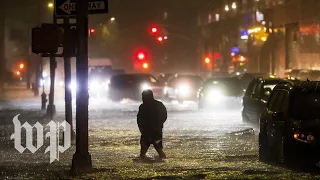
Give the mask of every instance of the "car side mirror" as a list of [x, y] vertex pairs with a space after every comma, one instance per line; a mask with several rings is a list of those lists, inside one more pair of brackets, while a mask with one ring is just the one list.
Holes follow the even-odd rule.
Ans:
[[271, 94], [271, 90], [269, 89], [265, 89], [264, 92], [263, 97], [264, 99], [268, 99]]
[[274, 121], [283, 122], [285, 121], [285, 113], [283, 112], [277, 112], [273, 114], [273, 119]]

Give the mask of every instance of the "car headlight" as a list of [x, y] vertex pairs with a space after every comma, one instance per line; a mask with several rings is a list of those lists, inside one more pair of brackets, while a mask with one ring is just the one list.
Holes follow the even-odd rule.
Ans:
[[95, 82], [90, 83], [90, 89], [95, 90], [100, 88], [100, 84], [98, 82], [94, 81]]
[[62, 81], [60, 81], [59, 84], [59, 86], [64, 86], [64, 82]]
[[208, 92], [207, 99], [214, 102], [217, 102], [223, 99], [224, 97], [223, 93], [222, 91], [217, 89], [212, 89], [214, 90], [211, 90]]
[[164, 94], [167, 94], [168, 90], [168, 87], [165, 87], [164, 90]]
[[143, 91], [148, 90], [152, 88], [148, 85], [150, 84], [145, 83], [141, 85], [142, 92]]
[[295, 132], [293, 136], [294, 138], [294, 139], [300, 142], [308, 143], [312, 143], [314, 140], [315, 142], [315, 140], [314, 136], [310, 133], [302, 133], [296, 132], [296, 134]]
[[186, 96], [190, 94], [191, 92], [191, 87], [187, 85], [180, 85], [177, 90], [178, 94], [184, 96]]
[[77, 87], [77, 84], [75, 82], [71, 82], [71, 85], [70, 83], [69, 87], [71, 90], [72, 91], [76, 91]]

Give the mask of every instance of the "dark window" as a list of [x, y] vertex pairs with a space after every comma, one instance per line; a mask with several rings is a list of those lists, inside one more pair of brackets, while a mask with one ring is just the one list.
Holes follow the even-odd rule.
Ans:
[[293, 95], [292, 98], [290, 105], [291, 105], [290, 110], [291, 113], [293, 118], [301, 120], [312, 120], [320, 118], [320, 93], [304, 93], [300, 92]]
[[256, 82], [257, 81], [252, 81], [249, 85], [247, 89], [246, 90], [245, 96], [251, 96], [253, 93], [255, 88]]
[[279, 94], [278, 97], [275, 102], [274, 107], [274, 111], [277, 112], [285, 112], [287, 104], [285, 102], [288, 97], [288, 92], [283, 90], [282, 90], [278, 92], [280, 93]]
[[271, 95], [271, 97], [269, 101], [268, 100], [267, 109], [274, 112], [275, 112], [275, 104], [277, 100], [279, 95], [279, 91], [274, 91]]

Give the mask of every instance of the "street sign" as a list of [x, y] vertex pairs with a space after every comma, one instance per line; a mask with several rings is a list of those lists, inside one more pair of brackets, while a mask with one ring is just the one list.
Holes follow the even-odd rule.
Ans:
[[[55, 3], [55, 14], [57, 17], [70, 16], [76, 16], [76, 5], [75, 0], [56, 0]], [[108, 0], [88, 0], [88, 13], [91, 14], [97, 14], [108, 13]]]

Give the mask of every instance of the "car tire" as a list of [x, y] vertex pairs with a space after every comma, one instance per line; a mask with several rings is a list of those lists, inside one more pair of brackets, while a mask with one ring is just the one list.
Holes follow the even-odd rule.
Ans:
[[259, 135], [259, 161], [264, 162], [268, 162], [270, 159], [270, 149], [268, 143], [267, 135], [264, 133], [260, 132]]

